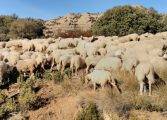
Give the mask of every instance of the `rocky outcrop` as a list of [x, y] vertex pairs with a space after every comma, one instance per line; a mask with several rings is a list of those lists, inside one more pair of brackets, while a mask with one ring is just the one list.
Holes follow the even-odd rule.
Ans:
[[102, 15], [100, 14], [87, 13], [79, 14], [78, 14], [73, 13], [69, 14], [65, 16], [57, 18], [57, 19], [46, 21], [45, 26], [45, 28], [44, 33], [45, 37], [54, 37], [58, 36], [59, 33], [63, 33], [67, 31], [77, 31], [75, 30], [84, 31], [89, 31], [94, 22]]

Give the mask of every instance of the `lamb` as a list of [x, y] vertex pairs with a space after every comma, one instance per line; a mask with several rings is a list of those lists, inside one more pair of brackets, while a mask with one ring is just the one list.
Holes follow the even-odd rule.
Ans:
[[91, 81], [94, 87], [94, 90], [96, 90], [96, 85], [98, 84], [102, 85], [101, 86], [103, 90], [105, 86], [107, 84], [109, 84], [115, 87], [120, 91], [118, 92], [121, 92], [116, 83], [115, 79], [114, 79], [112, 74], [108, 71], [104, 70], [95, 70], [91, 73], [86, 75], [85, 78], [88, 84], [89, 81]]
[[72, 57], [71, 59], [70, 66], [70, 70], [71, 68], [73, 74], [73, 71], [74, 73], [73, 68], [75, 68], [75, 72], [78, 72], [78, 69], [83, 67], [85, 65], [85, 61], [81, 56], [77, 55], [76, 55]]
[[116, 57], [106, 57], [104, 58], [103, 58], [99, 61], [95, 67], [95, 69], [100, 69], [111, 70], [115, 71], [120, 69], [122, 65], [122, 62], [120, 58]]
[[154, 68], [151, 63], [147, 62], [140, 62], [135, 69], [135, 75], [140, 85], [140, 95], [143, 95], [143, 92], [146, 92], [146, 82], [148, 82], [144, 79], [146, 78], [148, 79], [149, 89], [149, 95], [151, 95], [152, 91], [152, 84], [155, 83], [154, 72], [155, 74], [154, 69]]
[[86, 73], [88, 73], [91, 66], [94, 67], [95, 67], [97, 63], [101, 60], [103, 56], [90, 56], [86, 58], [85, 61], [87, 68], [86, 69]]

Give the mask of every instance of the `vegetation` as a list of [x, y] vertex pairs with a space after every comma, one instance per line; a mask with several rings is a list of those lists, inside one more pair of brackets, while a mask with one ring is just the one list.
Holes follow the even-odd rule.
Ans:
[[148, 32], [151, 33], [155, 33], [165, 31], [167, 30], [167, 24], [164, 22], [166, 21], [164, 18], [162, 22], [162, 18], [163, 16], [158, 13], [152, 8], [148, 9], [141, 6], [135, 6], [124, 5], [126, 6], [121, 6], [115, 7], [106, 11], [94, 24], [92, 28], [93, 34], [97, 35], [112, 36], [122, 36], [134, 33], [141, 34]]
[[23, 82], [21, 83], [20, 94], [18, 100], [20, 105], [21, 111], [23, 111], [31, 109], [32, 106], [31, 106], [34, 102], [35, 104], [35, 102], [37, 98], [34, 91], [33, 92], [33, 87], [35, 83], [35, 81], [30, 79], [30, 80], [25, 81], [27, 82]]
[[43, 36], [43, 28], [44, 30], [43, 22], [42, 20], [38, 20], [30, 18], [26, 18], [24, 19], [18, 18], [18, 16], [14, 14], [15, 15], [7, 16], [0, 16], [0, 41], [7, 41], [12, 38], [25, 38], [29, 39], [38, 38], [42, 36]]
[[89, 104], [86, 108], [82, 109], [82, 112], [81, 110], [76, 119], [77, 120], [103, 120], [101, 116], [100, 117], [100, 112], [98, 111], [97, 106], [93, 103], [89, 103]]

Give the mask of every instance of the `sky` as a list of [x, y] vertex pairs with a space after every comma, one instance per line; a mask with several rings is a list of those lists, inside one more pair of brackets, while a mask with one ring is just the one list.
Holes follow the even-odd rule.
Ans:
[[142, 5], [148, 8], [152, 7], [161, 13], [167, 13], [167, 0], [0, 0], [0, 14], [3, 15], [10, 15], [15, 13], [16, 14], [20, 17], [27, 17], [38, 18], [46, 20], [53, 19], [59, 16], [61, 16], [65, 15], [69, 13], [77, 13], [94, 12], [92, 13], [99, 12], [103, 12], [115, 6], [122, 5], [128, 5], [126, 4], [133, 5]]

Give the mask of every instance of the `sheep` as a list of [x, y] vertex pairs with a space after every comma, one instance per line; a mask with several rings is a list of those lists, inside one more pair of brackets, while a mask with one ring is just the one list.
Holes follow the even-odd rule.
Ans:
[[139, 35], [134, 33], [135, 34], [130, 34], [126, 36], [121, 37], [115, 40], [115, 41], [119, 41], [119, 43], [123, 43], [131, 41], [139, 41], [140, 39]]
[[149, 95], [151, 95], [152, 91], [152, 84], [155, 83], [155, 79], [154, 75], [155, 71], [154, 73], [154, 68], [152, 64], [148, 62], [140, 62], [135, 69], [135, 75], [140, 85], [140, 95], [143, 95], [143, 92], [146, 92], [146, 85], [145, 85], [147, 81], [146, 81], [145, 77], [146, 78], [148, 79], [149, 89]]
[[20, 58], [20, 53], [18, 52], [11, 52], [6, 56], [4, 57], [4, 61], [6, 61], [10, 63], [10, 64], [14, 66], [14, 64], [15, 66], [17, 62]]
[[116, 57], [106, 57], [104, 58], [103, 58], [99, 61], [95, 67], [95, 69], [100, 69], [111, 70], [116, 71], [114, 70], [119, 70], [121, 68], [122, 64], [122, 62], [120, 58]]
[[56, 43], [52, 43], [54, 44], [50, 44], [46, 50], [47, 53], [52, 52], [53, 52], [53, 51], [58, 49], [58, 44]]
[[24, 78], [25, 76], [29, 71], [29, 76], [32, 77], [33, 77], [35, 73], [35, 69], [37, 68], [37, 63], [35, 59], [28, 59], [24, 60], [19, 60], [16, 65], [16, 67], [18, 71], [20, 74], [21, 76], [23, 73]]
[[107, 54], [107, 50], [104, 48], [100, 48], [98, 51], [98, 52], [101, 56], [105, 56]]
[[154, 67], [155, 72], [158, 76], [160, 78], [163, 80], [167, 81], [167, 69], [166, 71], [167, 65], [167, 60], [163, 59], [165, 58], [159, 57], [153, 57], [151, 58], [150, 59], [150, 60], [152, 64]]
[[102, 85], [101, 86], [103, 90], [105, 86], [107, 84], [113, 85], [112, 86], [117, 88], [120, 93], [121, 93], [121, 91], [118, 87], [114, 78], [113, 79], [113, 75], [108, 71], [104, 70], [95, 70], [91, 73], [86, 75], [85, 78], [86, 82], [89, 83], [87, 82], [91, 81], [94, 87], [94, 90], [96, 90], [96, 85], [98, 84]]
[[56, 50], [51, 53], [50, 56], [53, 60], [52, 61], [51, 66], [51, 70], [53, 70], [53, 68], [57, 63], [58, 65], [59, 60], [62, 55], [68, 55], [66, 56], [71, 55], [75, 55], [76, 53], [75, 49], [69, 49], [65, 50]]
[[61, 71], [61, 73], [63, 73], [65, 69], [66, 66], [70, 65], [71, 60], [72, 56], [73, 55], [64, 55], [60, 57], [57, 67], [57, 70]]
[[33, 53], [32, 51], [28, 51], [24, 52], [24, 53], [20, 55], [20, 59], [22, 60], [26, 59], [30, 59]]
[[85, 60], [80, 56], [78, 55], [76, 55], [72, 57], [71, 60], [70, 64], [70, 68], [72, 71], [72, 75], [74, 71], [73, 72], [74, 69], [72, 68], [75, 68], [75, 72], [78, 72], [78, 69], [83, 67], [85, 64]]
[[95, 67], [97, 63], [101, 60], [103, 56], [90, 56], [86, 58], [85, 61], [87, 67], [86, 68], [86, 75], [88, 73], [91, 66], [94, 67]]
[[21, 47], [22, 45], [22, 40], [11, 40], [7, 42], [6, 41], [6, 46], [4, 47], [9, 48], [13, 46], [17, 48], [17, 47]]
[[23, 52], [28, 51], [34, 51], [35, 49], [35, 47], [32, 41], [25, 40], [22, 44], [22, 48]]
[[123, 57], [122, 64], [122, 68], [121, 69], [131, 73], [134, 73], [135, 71], [136, 66], [139, 64], [138, 58], [137, 60], [134, 56], [125, 56], [127, 57]]
[[42, 52], [46, 51], [46, 50], [49, 45], [47, 42], [41, 42], [41, 44], [38, 40], [33, 43], [35, 48], [35, 51], [38, 52]]

